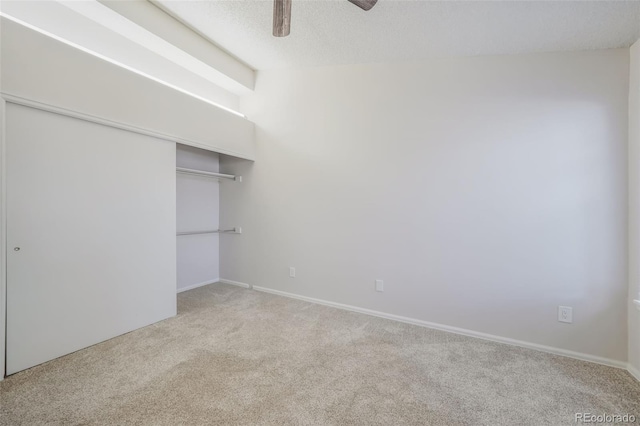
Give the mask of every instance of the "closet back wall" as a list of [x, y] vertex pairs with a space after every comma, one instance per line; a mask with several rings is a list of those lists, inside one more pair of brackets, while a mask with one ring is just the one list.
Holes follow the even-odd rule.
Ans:
[[[219, 181], [210, 177], [190, 175], [177, 173], [177, 226], [178, 232], [195, 232], [219, 229]], [[177, 286], [178, 292], [183, 291], [203, 285], [218, 281], [219, 277], [219, 234], [207, 234], [187, 235], [177, 236]], [[219, 157], [217, 153], [183, 145], [177, 144], [176, 161], [178, 167], [193, 169], [202, 171], [219, 172]]]
[[[222, 172], [243, 175], [243, 186], [223, 185], [221, 194], [222, 224], [230, 217], [243, 226], [243, 236], [221, 240], [221, 278], [549, 347], [620, 365], [627, 359], [626, 174], [629, 49], [603, 51], [434, 60], [423, 63], [362, 65], [259, 72], [255, 93], [241, 100], [242, 111], [257, 125], [257, 156], [254, 165], [223, 158]], [[558, 305], [573, 306], [574, 324], [558, 323]], [[375, 279], [384, 279], [384, 292], [375, 292]], [[289, 278], [289, 266], [296, 267], [296, 278]]]

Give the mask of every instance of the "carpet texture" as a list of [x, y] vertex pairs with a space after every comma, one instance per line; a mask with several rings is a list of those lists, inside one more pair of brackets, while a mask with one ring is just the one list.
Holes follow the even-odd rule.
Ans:
[[178, 295], [178, 316], [13, 375], [0, 383], [0, 425], [442, 425], [573, 425], [575, 412], [619, 414], [631, 413], [640, 419], [640, 384], [623, 370], [401, 323], [216, 283]]

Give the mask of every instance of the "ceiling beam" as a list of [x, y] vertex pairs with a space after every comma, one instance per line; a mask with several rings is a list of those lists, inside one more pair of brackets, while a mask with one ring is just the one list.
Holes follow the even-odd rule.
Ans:
[[[146, 0], [121, 1], [113, 0], [97, 0], [103, 5], [189, 55], [196, 60], [208, 66], [221, 75], [213, 76], [216, 84], [236, 94], [241, 95], [248, 93], [255, 88], [255, 71], [251, 68], [182, 23], [151, 2]], [[85, 2], [69, 2], [72, 4]]]
[[[82, 8], [82, 14], [69, 7], [69, 2], [49, 1], [1, 1], [2, 15], [62, 42], [68, 44], [107, 61], [205, 101], [226, 108], [237, 111], [239, 107], [239, 95], [221, 86], [226, 82], [228, 87], [250, 93], [249, 89], [223, 75], [212, 67], [201, 62], [179, 49], [96, 1], [72, 2], [78, 9]], [[144, 38], [146, 45], [138, 41]]]

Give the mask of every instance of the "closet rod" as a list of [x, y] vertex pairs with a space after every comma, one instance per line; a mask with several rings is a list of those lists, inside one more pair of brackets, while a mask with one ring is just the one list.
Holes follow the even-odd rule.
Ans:
[[177, 174], [178, 173], [196, 175], [203, 176], [212, 177], [220, 179], [227, 179], [237, 181], [242, 181], [242, 177], [233, 175], [211, 172], [204, 171], [186, 168], [178, 167], [176, 169]]
[[227, 230], [223, 230], [217, 229], [218, 230], [201, 231], [183, 232], [179, 232], [176, 234], [177, 236], [190, 235], [210, 234], [215, 233], [233, 233], [240, 234], [241, 232], [241, 228], [237, 228], [236, 227]]

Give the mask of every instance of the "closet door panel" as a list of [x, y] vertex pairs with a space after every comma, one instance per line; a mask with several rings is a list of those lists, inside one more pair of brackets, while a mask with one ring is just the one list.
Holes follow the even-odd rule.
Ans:
[[16, 372], [172, 316], [176, 314], [176, 255], [175, 144], [157, 139], [65, 116], [8, 103], [6, 113], [8, 258], [7, 263], [7, 374]]

